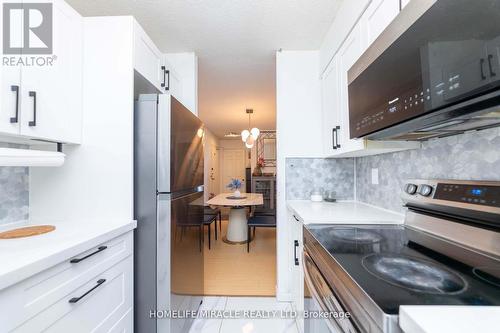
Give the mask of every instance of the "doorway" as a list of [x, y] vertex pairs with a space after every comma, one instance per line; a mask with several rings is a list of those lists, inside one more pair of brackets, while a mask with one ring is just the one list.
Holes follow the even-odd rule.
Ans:
[[[246, 180], [245, 169], [247, 164], [246, 151], [243, 149], [225, 149], [222, 151], [221, 166], [221, 170], [222, 174], [220, 188], [222, 192], [228, 191], [227, 186], [232, 179], [237, 179], [241, 180], [244, 185]], [[240, 192], [245, 192], [245, 186], [242, 186]]]

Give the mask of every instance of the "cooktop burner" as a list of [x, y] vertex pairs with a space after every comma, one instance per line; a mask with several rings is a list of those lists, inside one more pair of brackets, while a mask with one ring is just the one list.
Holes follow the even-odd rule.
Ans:
[[368, 272], [385, 281], [394, 285], [414, 291], [435, 294], [457, 294], [465, 290], [467, 283], [461, 276], [436, 263], [419, 258], [395, 254], [371, 254], [366, 256], [362, 260], [362, 265]]
[[[327, 262], [329, 266], [346, 272], [348, 278], [354, 281], [385, 314], [399, 314], [399, 305], [500, 305], [500, 278], [500, 272], [495, 273], [494, 269], [500, 269], [500, 265], [495, 262], [475, 269], [473, 267], [415, 243], [427, 235], [401, 225], [313, 225], [306, 225], [305, 241], [306, 249], [312, 247], [333, 259]], [[434, 241], [434, 239], [425, 238], [425, 240]], [[377, 241], [369, 244], [368, 241]]]
[[381, 235], [375, 232], [370, 231], [366, 230], [353, 228], [347, 229], [335, 229], [330, 231], [330, 235], [336, 238], [347, 242], [366, 243], [370, 244], [379, 243], [383, 239]]

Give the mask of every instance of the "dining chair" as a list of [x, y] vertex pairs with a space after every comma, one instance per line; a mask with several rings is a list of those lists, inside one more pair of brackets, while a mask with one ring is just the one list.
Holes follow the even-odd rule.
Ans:
[[247, 226], [247, 252], [249, 252], [251, 236], [251, 228], [253, 228], [253, 235], [255, 239], [255, 231], [257, 227], [272, 228], [276, 228], [276, 216], [272, 215], [254, 215], [248, 219]]

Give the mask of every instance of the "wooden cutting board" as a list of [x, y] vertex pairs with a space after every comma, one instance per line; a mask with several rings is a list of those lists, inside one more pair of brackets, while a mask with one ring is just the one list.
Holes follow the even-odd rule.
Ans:
[[39, 235], [50, 232], [56, 229], [56, 227], [52, 225], [40, 225], [36, 226], [24, 227], [2, 232], [0, 234], [0, 239], [10, 239], [27, 237]]

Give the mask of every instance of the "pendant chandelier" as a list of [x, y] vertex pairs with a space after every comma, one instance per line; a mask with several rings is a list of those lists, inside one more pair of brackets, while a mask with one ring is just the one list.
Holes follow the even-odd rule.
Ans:
[[249, 123], [248, 128], [250, 129], [246, 129], [241, 132], [241, 137], [243, 142], [245, 142], [245, 146], [250, 149], [251, 148], [252, 148], [260, 133], [259, 129], [255, 127], [251, 129], [251, 116], [253, 113], [253, 109], [246, 109], [246, 113], [248, 114], [249, 119]]

